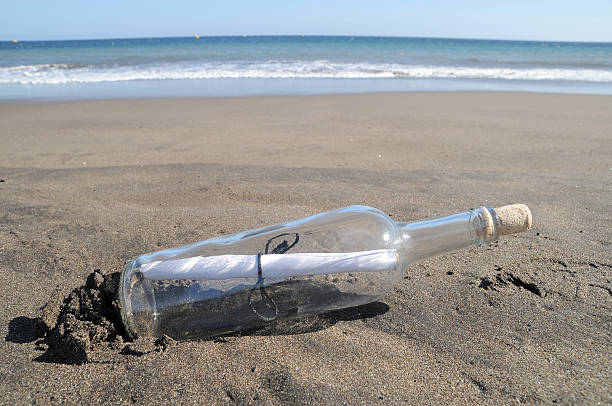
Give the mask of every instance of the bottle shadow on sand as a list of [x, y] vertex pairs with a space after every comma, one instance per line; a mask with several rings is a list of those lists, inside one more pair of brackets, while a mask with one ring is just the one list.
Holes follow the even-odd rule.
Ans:
[[[322, 314], [272, 322], [264, 327], [207, 338], [203, 341], [225, 342], [227, 338], [246, 336], [272, 336], [305, 334], [325, 330], [342, 321], [349, 321], [364, 320], [385, 314], [389, 309], [388, 305], [379, 301], [368, 304], [331, 311]], [[39, 362], [65, 364], [82, 364], [88, 362], [98, 362], [85, 351], [84, 353], [74, 352], [58, 351], [52, 347], [45, 348], [45, 333], [40, 318], [34, 318], [23, 316], [13, 318], [9, 323], [8, 332], [4, 341], [21, 344], [36, 342], [36, 349], [44, 352], [33, 360]], [[165, 351], [167, 346], [165, 340], [161, 339], [155, 341], [151, 338], [143, 351], [132, 351], [131, 344], [127, 339], [125, 343], [109, 342], [101, 348], [98, 344], [97, 353], [106, 352], [110, 355], [118, 353], [125, 355], [139, 356], [153, 352]]]
[[225, 337], [234, 336], [267, 336], [294, 335], [310, 333], [324, 330], [335, 325], [341, 321], [347, 321], [364, 320], [385, 314], [389, 309], [388, 305], [380, 301], [375, 301], [364, 305], [329, 311], [322, 314], [302, 317], [294, 319], [285, 320], [281, 320], [260, 328], [240, 332], [217, 337], [216, 340], [221, 340]]

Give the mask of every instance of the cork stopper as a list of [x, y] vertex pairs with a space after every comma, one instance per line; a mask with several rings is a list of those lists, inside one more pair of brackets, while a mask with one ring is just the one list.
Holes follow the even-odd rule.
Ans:
[[499, 236], [517, 233], [525, 231], [531, 228], [532, 224], [532, 215], [528, 207], [524, 204], [514, 204], [495, 208], [494, 210], [498, 217], [500, 222], [498, 227], [499, 231]]

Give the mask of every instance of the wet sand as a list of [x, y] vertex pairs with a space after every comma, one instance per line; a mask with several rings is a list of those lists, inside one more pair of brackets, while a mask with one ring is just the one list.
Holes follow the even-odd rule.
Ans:
[[[612, 178], [612, 96], [472, 92], [468, 93], [405, 93], [300, 97], [268, 97], [207, 99], [112, 100], [44, 103], [0, 103], [0, 334], [0, 400], [8, 404], [104, 403], [251, 404], [415, 404], [612, 403], [612, 216], [610, 206]], [[126, 262], [143, 253], [296, 218], [352, 204], [375, 206], [402, 222], [460, 211], [476, 205], [496, 206], [524, 202], [533, 210], [534, 229], [490, 246], [455, 253], [410, 266], [398, 287], [375, 304], [256, 332], [213, 340], [178, 342], [164, 351], [111, 351], [82, 366], [45, 358], [35, 339], [35, 315], [58, 287], [67, 293], [80, 286], [95, 268], [106, 274], [121, 269]]]

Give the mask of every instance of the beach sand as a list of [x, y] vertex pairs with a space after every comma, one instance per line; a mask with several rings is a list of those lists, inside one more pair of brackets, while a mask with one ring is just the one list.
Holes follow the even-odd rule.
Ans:
[[[0, 335], [0, 404], [90, 404], [94, 403], [189, 404], [413, 404], [612, 403], [612, 208], [612, 96], [472, 92], [468, 93], [403, 93], [300, 97], [75, 101], [40, 103], [0, 103]], [[178, 342], [164, 351], [101, 354], [94, 362], [74, 366], [45, 358], [35, 340], [35, 316], [57, 287], [66, 293], [82, 285], [94, 268], [109, 274], [140, 254], [356, 204], [372, 205], [390, 214], [394, 220], [409, 221], [456, 212], [478, 205], [498, 206], [518, 202], [527, 204], [533, 212], [534, 229], [495, 244], [438, 257], [409, 267], [396, 289], [373, 304], [331, 316], [307, 319], [275, 330], [204, 341]]]

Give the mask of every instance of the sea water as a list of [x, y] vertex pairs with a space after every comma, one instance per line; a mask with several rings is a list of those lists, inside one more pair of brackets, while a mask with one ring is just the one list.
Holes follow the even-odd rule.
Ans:
[[612, 94], [612, 43], [586, 43], [380, 37], [278, 36], [242, 36], [238, 37], [159, 38], [50, 41], [0, 42], [0, 99], [62, 99], [130, 97], [225, 96], [272, 94], [312, 94], [393, 91], [461, 90], [537, 91], [550, 92]]

